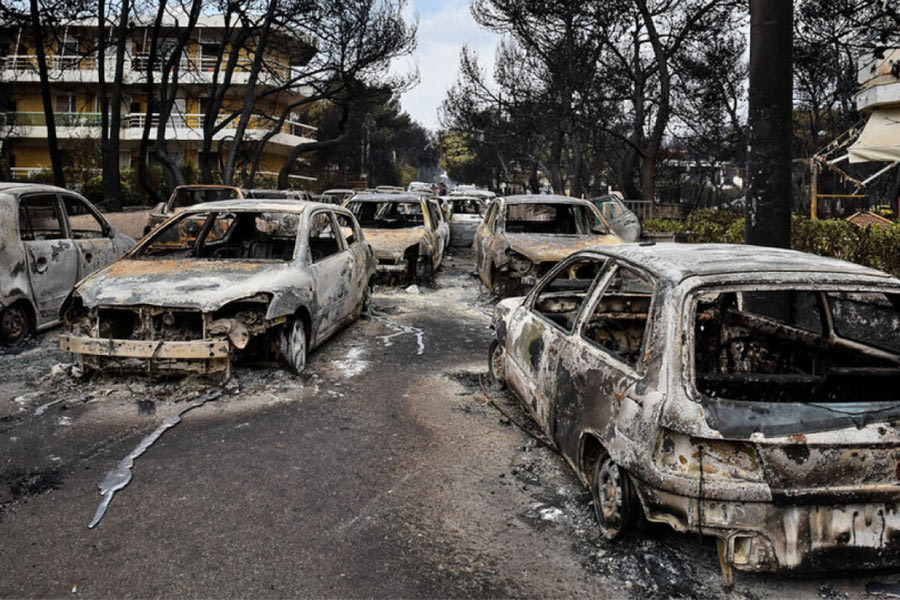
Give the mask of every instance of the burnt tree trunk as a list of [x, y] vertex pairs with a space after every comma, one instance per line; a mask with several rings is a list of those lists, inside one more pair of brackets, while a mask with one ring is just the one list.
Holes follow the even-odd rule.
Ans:
[[41, 13], [37, 0], [30, 0], [30, 16], [33, 39], [39, 74], [42, 103], [47, 131], [47, 142], [53, 176], [54, 184], [60, 187], [65, 187], [66, 183], [62, 164], [63, 158], [58, 144], [50, 80], [48, 71], [44, 38], [45, 33], [41, 21]]
[[783, 0], [751, 0], [750, 61], [748, 179], [745, 230], [745, 243], [786, 248], [790, 246], [792, 107], [793, 82], [792, 77], [792, 2]]

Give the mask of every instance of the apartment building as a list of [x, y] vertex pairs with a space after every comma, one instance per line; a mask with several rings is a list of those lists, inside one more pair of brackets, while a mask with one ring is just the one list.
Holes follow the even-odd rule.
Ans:
[[[34, 172], [50, 167], [47, 132], [36, 57], [27, 31], [0, 27], [0, 84], [8, 93], [5, 106], [0, 106], [0, 144], [8, 145], [4, 151], [14, 179], [24, 179]], [[84, 140], [100, 140], [99, 66], [96, 52], [92, 52], [97, 35], [96, 23], [72, 24], [45, 43], [57, 135], [63, 153], [84, 145]], [[301, 122], [293, 113], [278, 127], [277, 121], [287, 108], [304, 96], [304, 89], [290, 85], [292, 70], [307, 63], [316, 51], [313, 43], [287, 32], [275, 32], [269, 44], [255, 90], [272, 92], [254, 105], [254, 112], [243, 139], [254, 142], [278, 128], [266, 143], [258, 168], [264, 176], [275, 176], [281, 169], [288, 151], [298, 144], [315, 140], [316, 128]], [[226, 61], [231, 52], [222, 16], [202, 16], [193, 30], [189, 41], [178, 60], [178, 88], [174, 108], [166, 126], [167, 149], [176, 160], [197, 166], [217, 63]], [[159, 113], [150, 109], [156, 101], [146, 95], [146, 79], [150, 70], [158, 87], [163, 67], [160, 59], [150, 68], [151, 26], [136, 23], [127, 40], [123, 82], [124, 103], [120, 136], [120, 165], [125, 168], [135, 162], [147, 117], [151, 120], [150, 142], [156, 141]], [[252, 55], [241, 50], [219, 118], [220, 124], [243, 106], [244, 93], [250, 80]], [[170, 26], [158, 44], [158, 56], [171, 56], [177, 30]], [[234, 140], [237, 122], [235, 118], [212, 137], [215, 142]], [[114, 80], [115, 56], [107, 56], [103, 67], [107, 81]], [[221, 63], [217, 82], [222, 80], [224, 67]], [[224, 151], [217, 143], [214, 150]], [[296, 175], [300, 180], [312, 178]]]

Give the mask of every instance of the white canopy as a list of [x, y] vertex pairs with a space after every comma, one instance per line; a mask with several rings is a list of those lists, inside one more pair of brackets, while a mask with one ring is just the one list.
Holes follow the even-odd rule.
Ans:
[[848, 150], [850, 163], [869, 162], [888, 162], [892, 163], [900, 161], [900, 107], [896, 108], [880, 108], [873, 111], [857, 141]]

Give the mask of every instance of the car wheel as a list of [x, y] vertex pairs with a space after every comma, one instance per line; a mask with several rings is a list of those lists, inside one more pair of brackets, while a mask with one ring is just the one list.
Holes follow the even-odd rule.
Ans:
[[601, 530], [606, 538], [611, 540], [618, 538], [632, 527], [641, 509], [634, 494], [631, 481], [627, 473], [616, 464], [608, 454], [604, 453], [595, 461], [591, 489], [594, 508]]
[[433, 281], [433, 265], [430, 257], [424, 256], [420, 256], [416, 265], [416, 283], [421, 286], [429, 286]]
[[306, 329], [303, 320], [299, 318], [295, 318], [284, 326], [279, 334], [278, 345], [281, 355], [287, 366], [293, 371], [298, 374], [304, 369], [306, 363], [307, 343]]
[[373, 283], [370, 281], [365, 288], [361, 305], [361, 312], [360, 316], [367, 315], [371, 314], [372, 305], [373, 287]]
[[504, 348], [496, 339], [490, 344], [488, 366], [489, 382], [494, 389], [501, 390], [506, 387], [505, 377], [504, 356]]
[[27, 313], [21, 304], [15, 304], [0, 311], [0, 341], [6, 344], [13, 345], [17, 344], [24, 340], [30, 332], [30, 321]]

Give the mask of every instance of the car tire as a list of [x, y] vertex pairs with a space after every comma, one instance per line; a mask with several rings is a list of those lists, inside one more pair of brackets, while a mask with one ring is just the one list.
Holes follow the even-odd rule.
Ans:
[[433, 265], [430, 257], [424, 256], [420, 256], [416, 264], [416, 283], [420, 286], [430, 286], [433, 282]]
[[31, 322], [28, 314], [22, 304], [14, 304], [0, 311], [0, 342], [9, 345], [15, 345], [21, 343], [31, 332]]
[[502, 390], [506, 388], [505, 375], [505, 369], [503, 363], [504, 348], [497, 340], [493, 340], [489, 348], [488, 373], [488, 379], [492, 388], [496, 390]]
[[604, 452], [594, 463], [591, 484], [591, 491], [595, 513], [602, 533], [607, 539], [614, 540], [633, 528], [637, 518], [641, 513], [642, 509], [636, 497], [630, 477], [626, 471], [618, 466], [608, 454]]
[[305, 322], [300, 318], [296, 318], [287, 323], [280, 331], [278, 339], [278, 347], [283, 360], [290, 370], [297, 374], [301, 373], [305, 367], [307, 350], [307, 336]]
[[366, 286], [364, 291], [362, 300], [361, 304], [360, 317], [365, 316], [371, 315], [372, 305], [373, 287], [373, 283], [370, 281]]

